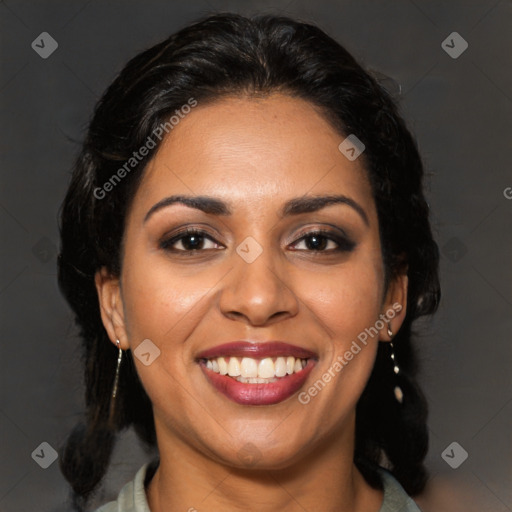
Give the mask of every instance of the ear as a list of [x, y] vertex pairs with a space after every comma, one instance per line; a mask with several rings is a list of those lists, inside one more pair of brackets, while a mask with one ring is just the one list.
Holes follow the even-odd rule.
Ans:
[[123, 305], [119, 278], [112, 276], [104, 266], [95, 275], [95, 283], [98, 295], [99, 302], [102, 321], [110, 339], [115, 345], [118, 338], [120, 342], [120, 347], [124, 350], [129, 348], [128, 340], [125, 323]]
[[[406, 316], [408, 283], [407, 267], [404, 270], [393, 277], [389, 284], [385, 299], [383, 303], [380, 319], [384, 320], [385, 326], [380, 331], [379, 340], [390, 342], [399, 330]], [[390, 337], [388, 333], [388, 326], [391, 330], [394, 336]]]

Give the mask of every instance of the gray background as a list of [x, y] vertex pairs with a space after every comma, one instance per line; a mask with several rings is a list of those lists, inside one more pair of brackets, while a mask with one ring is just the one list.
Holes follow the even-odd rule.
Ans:
[[[423, 365], [422, 381], [430, 403], [431, 448], [427, 462], [432, 475], [425, 495], [418, 500], [427, 512], [482, 511], [502, 512], [512, 510], [512, 381], [511, 376], [512, 290], [512, 200], [505, 198], [506, 187], [512, 187], [511, 145], [512, 95], [512, 1], [504, 1], [292, 1], [243, 2], [206, 0], [133, 2], [65, 1], [34, 2], [9, 0], [0, 2], [1, 63], [0, 88], [2, 126], [0, 135], [2, 184], [0, 196], [1, 259], [0, 290], [1, 311], [0, 508], [2, 512], [35, 511], [63, 511], [68, 489], [56, 462], [44, 470], [30, 456], [42, 441], [59, 447], [83, 410], [83, 390], [77, 338], [70, 313], [57, 288], [55, 258], [58, 243], [57, 212], [65, 192], [71, 165], [94, 105], [105, 88], [131, 56], [164, 38], [187, 23], [209, 12], [231, 10], [247, 14], [261, 11], [288, 14], [319, 25], [368, 66], [395, 79], [388, 82], [401, 99], [403, 112], [418, 141], [429, 173], [427, 185], [435, 232], [442, 252], [441, 271], [444, 298], [435, 320], [423, 323], [419, 340]], [[147, 460], [132, 432], [127, 432], [118, 443], [103, 492], [98, 496], [98, 504], [116, 496], [121, 485]], [[60, 46], [48, 59], [42, 59], [30, 45], [43, 32], [49, 32]], [[455, 440], [470, 454], [458, 469], [452, 469], [440, 455]], [[454, 60], [440, 45], [455, 30], [470, 44], [467, 50]]]

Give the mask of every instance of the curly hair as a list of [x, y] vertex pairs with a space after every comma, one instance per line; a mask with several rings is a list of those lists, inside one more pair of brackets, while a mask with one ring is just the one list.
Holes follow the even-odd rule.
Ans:
[[[107, 199], [98, 198], [98, 191], [169, 116], [192, 97], [202, 105], [229, 96], [252, 97], [279, 92], [305, 100], [316, 106], [340, 135], [356, 134], [366, 147], [362, 156], [377, 208], [386, 286], [394, 275], [407, 269], [408, 281], [407, 315], [394, 340], [394, 351], [402, 371], [395, 377], [391, 365], [389, 343], [380, 343], [372, 373], [356, 408], [355, 463], [371, 486], [381, 487], [376, 468], [384, 462], [411, 496], [423, 490], [426, 480], [424, 461], [428, 448], [427, 403], [417, 383], [417, 360], [412, 344], [412, 324], [418, 317], [435, 313], [441, 298], [438, 273], [439, 251], [431, 231], [428, 206], [423, 193], [423, 166], [416, 142], [406, 126], [395, 101], [370, 71], [365, 70], [347, 50], [317, 27], [281, 16], [262, 15], [251, 18], [228, 13], [206, 16], [131, 59], [98, 101], [81, 151], [74, 166], [71, 181], [60, 212], [61, 245], [58, 260], [58, 285], [74, 312], [83, 345], [86, 414], [84, 420], [74, 428], [63, 446], [60, 469], [71, 485], [74, 507], [82, 511], [97, 489], [108, 468], [117, 433], [131, 426], [148, 450], [157, 444], [151, 403], [137, 375], [130, 350], [126, 351], [127, 362], [121, 369], [114, 413], [109, 419], [110, 398], [118, 355], [102, 323], [94, 275], [104, 265], [112, 275], [121, 275], [123, 236], [126, 216], [146, 166], [159, 147], [159, 143], [110, 191]], [[397, 378], [404, 393], [403, 403], [398, 405], [392, 392]]]

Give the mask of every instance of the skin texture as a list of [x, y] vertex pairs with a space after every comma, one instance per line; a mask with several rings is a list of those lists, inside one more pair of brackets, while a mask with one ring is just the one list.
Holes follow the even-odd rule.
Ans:
[[[103, 321], [113, 343], [119, 338], [122, 349], [134, 349], [146, 338], [160, 348], [161, 355], [148, 367], [135, 358], [140, 380], [152, 401], [161, 463], [146, 492], [152, 512], [175, 510], [219, 510], [377, 512], [382, 502], [382, 492], [372, 489], [353, 465], [355, 406], [371, 373], [379, 341], [390, 341], [385, 327], [306, 405], [299, 403], [296, 394], [281, 403], [268, 406], [243, 406], [230, 401], [208, 383], [195, 359], [200, 351], [234, 340], [268, 341], [280, 340], [304, 347], [318, 354], [318, 361], [301, 391], [306, 390], [330, 368], [337, 357], [343, 356], [357, 336], [397, 302], [404, 306], [389, 324], [396, 334], [405, 316], [407, 276], [397, 276], [385, 291], [377, 212], [362, 157], [350, 162], [337, 148], [345, 136], [335, 131], [314, 106], [303, 100], [276, 93], [265, 98], [226, 98], [207, 105], [198, 105], [171, 131], [146, 170], [127, 218], [121, 279], [100, 270], [96, 277]], [[359, 204], [367, 216], [368, 226], [356, 209], [346, 204], [334, 204], [315, 212], [282, 217], [278, 214], [284, 203], [294, 197], [343, 194]], [[145, 215], [158, 202], [173, 194], [214, 196], [229, 204], [232, 215], [212, 215], [177, 203], [157, 210], [144, 222]], [[165, 249], [159, 244], [185, 226], [204, 229], [210, 238], [192, 255], [188, 237]], [[322, 228], [337, 236], [342, 229], [356, 246], [350, 251], [333, 252], [338, 242], [320, 238], [319, 251], [304, 234]], [[264, 250], [254, 262], [248, 264], [235, 250], [250, 235]], [[252, 463], [246, 466], [240, 457], [249, 442], [254, 455]]]

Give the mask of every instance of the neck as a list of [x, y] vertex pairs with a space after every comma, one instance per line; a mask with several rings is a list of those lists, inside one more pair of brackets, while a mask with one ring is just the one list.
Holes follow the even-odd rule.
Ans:
[[264, 512], [279, 510], [283, 512], [292, 512], [308, 510], [322, 510], [336, 512], [379, 512], [384, 493], [369, 486], [353, 463], [354, 429], [337, 437], [326, 441], [321, 447], [317, 445], [295, 462], [282, 469], [259, 470], [234, 468], [208, 457], [176, 438], [167, 443], [159, 443], [160, 463], [146, 491], [151, 512], [217, 510], [224, 510], [232, 512], [244, 512], [249, 509]]

